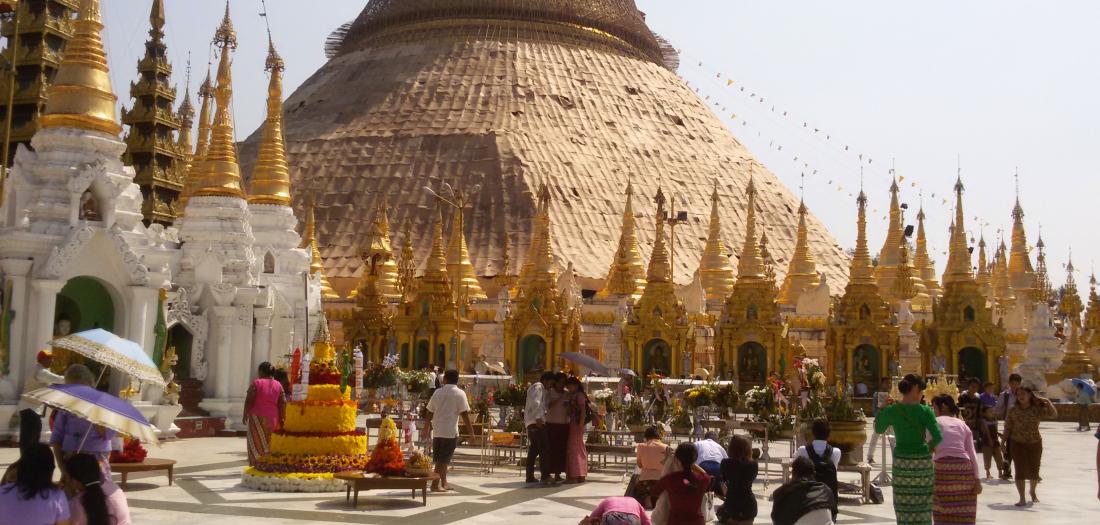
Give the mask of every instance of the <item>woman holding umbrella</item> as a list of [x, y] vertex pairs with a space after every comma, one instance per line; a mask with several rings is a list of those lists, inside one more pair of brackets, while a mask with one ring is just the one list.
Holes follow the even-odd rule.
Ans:
[[[111, 480], [108, 459], [113, 447], [113, 441], [117, 433], [113, 430], [91, 423], [90, 421], [65, 410], [58, 410], [53, 425], [53, 430], [49, 442], [64, 478], [68, 475], [65, 465], [65, 460], [78, 453], [86, 453], [94, 456], [99, 460], [104, 480]], [[74, 364], [69, 366], [64, 375], [66, 385], [82, 385], [92, 388], [96, 380], [92, 373], [84, 364]]]

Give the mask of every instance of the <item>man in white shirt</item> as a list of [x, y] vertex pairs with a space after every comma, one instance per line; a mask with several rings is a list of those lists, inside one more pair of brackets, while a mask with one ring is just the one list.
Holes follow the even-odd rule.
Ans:
[[460, 417], [466, 425], [469, 435], [473, 435], [474, 431], [469, 415], [470, 408], [466, 393], [457, 386], [459, 376], [457, 370], [447, 370], [444, 374], [444, 385], [434, 392], [427, 405], [428, 417], [433, 435], [432, 447], [435, 470], [440, 478], [432, 482], [432, 492], [442, 492], [450, 490], [447, 480], [447, 471], [457, 446], [459, 431], [458, 422]]
[[[545, 485], [550, 484], [549, 475], [548, 446], [547, 429], [545, 422], [547, 408], [548, 394], [547, 390], [553, 386], [555, 375], [551, 372], [544, 372], [539, 381], [534, 383], [528, 388], [524, 412], [524, 420], [528, 436], [529, 445], [526, 462], [526, 483], [531, 484], [539, 482]], [[534, 476], [534, 466], [538, 458], [541, 478], [537, 480]]]
[[712, 477], [712, 488], [716, 488], [720, 481], [720, 465], [722, 460], [728, 458], [728, 454], [725, 448], [717, 442], [718, 437], [716, 432], [709, 431], [704, 434], [704, 438], [694, 444], [697, 452], [697, 464]]
[[[830, 433], [828, 422], [824, 420], [815, 420], [812, 425], [812, 431], [814, 439], [809, 446], [812, 446], [815, 453], [820, 456], [824, 454], [828, 443], [827, 441]], [[842, 453], [840, 449], [836, 447], [832, 447], [832, 452], [830, 458], [835, 467], [838, 467]], [[806, 457], [811, 460], [807, 451], [807, 446], [801, 446], [796, 452], [794, 457]]]
[[[836, 474], [842, 454], [841, 450], [828, 444], [828, 439], [830, 432], [828, 420], [815, 420], [812, 424], [812, 431], [814, 439], [809, 445], [800, 447], [795, 454], [794, 458], [804, 457], [810, 460], [814, 464], [816, 480], [829, 486], [833, 493], [834, 501], [839, 498], [838, 485]], [[832, 469], [828, 468], [827, 460], [832, 462]]]

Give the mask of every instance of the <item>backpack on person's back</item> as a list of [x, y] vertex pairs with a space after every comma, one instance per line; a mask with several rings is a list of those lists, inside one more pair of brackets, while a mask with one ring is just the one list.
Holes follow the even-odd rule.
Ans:
[[[832, 445], [826, 444], [822, 454], [818, 455], [811, 442], [804, 448], [808, 457], [812, 462], [814, 466], [814, 470], [815, 480], [824, 484], [832, 491], [834, 497], [838, 499], [839, 494], [838, 485], [838, 474], [837, 467], [832, 460], [834, 450]], [[834, 519], [836, 518], [834, 511]]]

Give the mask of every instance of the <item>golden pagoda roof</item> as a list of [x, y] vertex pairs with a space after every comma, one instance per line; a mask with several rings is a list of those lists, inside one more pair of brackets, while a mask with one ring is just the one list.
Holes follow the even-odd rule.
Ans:
[[851, 284], [876, 284], [874, 280], [872, 261], [868, 249], [866, 233], [866, 210], [867, 198], [862, 189], [857, 199], [857, 236], [856, 245], [851, 264], [849, 279]]
[[756, 191], [754, 178], [750, 176], [746, 192], [747, 199], [744, 242], [738, 263], [737, 280], [761, 280], [765, 278], [765, 270], [756, 235]]
[[659, 189], [656, 196], [657, 208], [657, 213], [655, 217], [655, 239], [646, 275], [647, 288], [653, 283], [668, 283], [672, 281], [670, 256], [666, 244], [666, 235], [664, 229], [666, 218], [664, 205], [666, 201], [662, 190]]
[[991, 282], [992, 297], [1002, 310], [1007, 310], [1017, 300], [1008, 278], [1007, 249], [1002, 239], [994, 256], [994, 261]]
[[190, 66], [188, 63], [188, 73], [183, 98], [176, 113], [180, 120], [180, 127], [176, 144], [183, 156], [184, 161], [181, 168], [183, 170], [185, 190], [186, 192], [187, 178], [192, 162], [194, 153], [193, 134], [193, 130], [195, 111], [190, 94]]
[[269, 37], [269, 49], [264, 69], [271, 74], [267, 94], [267, 114], [260, 146], [251, 179], [251, 185], [248, 199], [249, 203], [289, 206], [291, 197], [290, 175], [283, 135], [282, 73], [285, 69], [284, 61], [275, 49], [273, 42]]
[[311, 256], [310, 271], [311, 276], [320, 275], [320, 283], [322, 299], [327, 300], [333, 300], [340, 299], [339, 294], [335, 292], [325, 273], [324, 263], [319, 250], [317, 237], [314, 204], [311, 196], [307, 203], [308, 209], [306, 216], [306, 222], [303, 230], [300, 248], [308, 250]]
[[930, 306], [931, 302], [923, 282], [919, 278], [909, 256], [908, 244], [903, 233], [899, 241], [899, 263], [896, 277], [891, 291], [894, 298], [899, 301], [912, 300], [914, 305], [918, 304], [923, 308]]
[[1037, 251], [1035, 279], [1036, 284], [1034, 297], [1036, 301], [1042, 301], [1049, 304], [1054, 300], [1054, 292], [1046, 264], [1045, 245], [1040, 234], [1037, 239], [1036, 246]]
[[113, 91], [109, 75], [106, 56], [100, 34], [103, 28], [99, 0], [81, 0], [79, 17], [75, 23], [73, 37], [66, 46], [61, 63], [48, 90], [48, 97], [44, 112], [38, 119], [40, 129], [64, 127], [100, 132], [115, 136], [121, 132], [122, 127], [116, 116], [115, 109], [117, 98]]
[[970, 254], [966, 235], [965, 218], [963, 207], [963, 195], [964, 187], [960, 176], [955, 185], [956, 200], [955, 211], [955, 217], [951, 231], [947, 265], [943, 279], [945, 285], [955, 282], [968, 281], [973, 279]]
[[700, 259], [699, 268], [700, 278], [707, 300], [724, 300], [732, 291], [735, 280], [735, 273], [722, 239], [721, 217], [719, 211], [720, 198], [718, 192], [718, 183], [716, 180], [711, 198], [711, 212], [706, 243]]
[[191, 157], [184, 184], [184, 188], [181, 193], [178, 205], [177, 215], [183, 217], [189, 197], [197, 190], [202, 174], [202, 164], [209, 148], [211, 128], [212, 109], [211, 102], [214, 98], [214, 87], [209, 66], [206, 76], [199, 88], [198, 93], [201, 102], [200, 106], [197, 136], [194, 153]]
[[762, 228], [759, 251], [764, 265], [764, 272], [765, 280], [769, 281], [774, 285], [777, 277], [775, 261], [770, 252], [768, 246], [767, 228]]
[[441, 204], [437, 206], [436, 219], [433, 225], [433, 230], [431, 250], [425, 262], [424, 274], [419, 280], [417, 288], [417, 298], [428, 296], [445, 304], [454, 304], [454, 298], [451, 288], [451, 282], [448, 275], [446, 254], [443, 245], [443, 221]]
[[1025, 229], [1023, 222], [1024, 213], [1018, 195], [1012, 212], [1013, 222], [1011, 241], [1011, 254], [1008, 264], [1008, 272], [1011, 285], [1017, 292], [1017, 297], [1026, 297], [1030, 300], [1033, 295], [1032, 291], [1035, 287], [1035, 272], [1029, 256]]
[[237, 44], [236, 36], [229, 13], [229, 6], [227, 2], [224, 19], [216, 32], [215, 43], [221, 50], [215, 93], [216, 106], [214, 115], [209, 148], [200, 165], [196, 189], [192, 196], [218, 196], [244, 198], [234, 136], [231, 112], [232, 84], [230, 54]]
[[1090, 277], [1090, 290], [1087, 310], [1085, 316], [1084, 328], [1091, 333], [1091, 345], [1100, 345], [1100, 296], [1097, 292], [1097, 279], [1094, 272]]
[[410, 221], [406, 220], [403, 229], [403, 236], [401, 256], [398, 266], [398, 275], [397, 288], [402, 301], [406, 301], [415, 296], [416, 282], [416, 269], [415, 254], [413, 250], [411, 228]]
[[1077, 322], [1070, 322], [1069, 335], [1064, 346], [1062, 360], [1060, 365], [1054, 374], [1048, 374], [1048, 382], [1054, 382], [1069, 378], [1075, 378], [1083, 376], [1091, 377], [1095, 369], [1094, 365], [1085, 348], [1088, 342], [1083, 341], [1084, 335]]
[[796, 237], [795, 252], [790, 262], [787, 274], [779, 291], [778, 302], [784, 305], [796, 305], [799, 298], [803, 292], [815, 288], [820, 285], [820, 277], [809, 245], [807, 232], [806, 217], [808, 210], [803, 200], [799, 207], [799, 222]]
[[452, 278], [451, 286], [459, 302], [465, 303], [473, 299], [485, 299], [486, 295], [477, 278], [474, 266], [471, 262], [465, 236], [464, 208], [467, 203], [462, 188], [455, 188], [455, 204], [447, 250], [447, 265], [448, 275]]
[[[389, 233], [388, 205], [384, 198], [381, 207], [377, 210], [365, 245], [361, 250], [361, 257], [364, 263], [358, 286], [349, 293], [348, 298], [353, 299], [358, 297], [361, 289], [369, 283], [381, 297], [394, 298], [399, 298], [399, 269], [395, 258]], [[372, 266], [371, 260], [376, 260], [373, 275], [371, 270]]]
[[636, 228], [636, 221], [632, 199], [634, 191], [632, 182], [628, 182], [625, 194], [626, 198], [622, 219], [619, 241], [603, 288], [598, 295], [604, 297], [615, 295], [638, 297], [645, 283], [646, 270], [643, 265], [638, 243]]

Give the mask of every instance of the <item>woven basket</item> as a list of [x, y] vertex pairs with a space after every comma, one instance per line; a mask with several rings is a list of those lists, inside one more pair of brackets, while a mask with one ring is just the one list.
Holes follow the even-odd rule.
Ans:
[[406, 477], [419, 478], [430, 477], [433, 471], [432, 467], [422, 468], [406, 467]]

